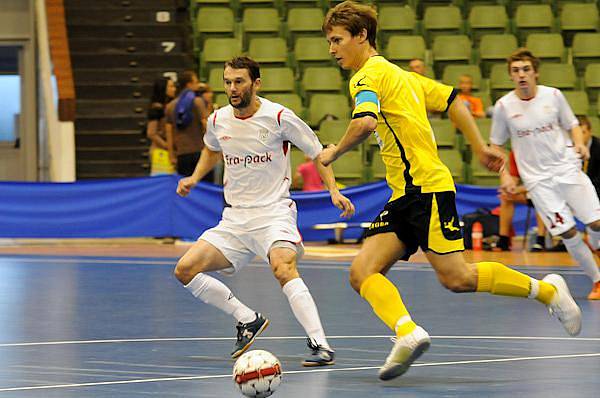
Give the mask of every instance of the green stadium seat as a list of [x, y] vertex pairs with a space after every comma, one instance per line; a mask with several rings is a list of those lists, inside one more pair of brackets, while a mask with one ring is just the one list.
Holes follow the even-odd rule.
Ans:
[[214, 96], [214, 104], [215, 104], [220, 108], [229, 105], [229, 103], [227, 95], [224, 93], [219, 93]]
[[281, 0], [282, 7], [284, 12], [283, 15], [287, 15], [287, 11], [293, 8], [312, 8], [323, 7], [322, 0]]
[[446, 119], [430, 119], [430, 124], [435, 136], [437, 147], [455, 147], [457, 143], [456, 129], [450, 120]]
[[482, 76], [480, 68], [478, 65], [447, 65], [443, 72], [442, 78], [442, 82], [447, 85], [454, 87], [458, 87], [458, 83], [460, 75], [470, 75], [473, 80], [473, 90], [477, 91], [482, 89]]
[[547, 64], [541, 64], [539, 70], [539, 84], [545, 85], [561, 89], [562, 90], [572, 90], [576, 88], [577, 79], [574, 66], [570, 64], [555, 64], [549, 63]]
[[338, 119], [338, 120], [349, 119], [351, 115], [351, 109], [348, 102], [348, 98], [344, 95], [340, 94], [319, 94], [321, 93], [312, 95], [310, 100], [308, 113], [308, 124], [312, 127], [317, 128], [321, 122], [329, 116], [331, 116]]
[[480, 65], [484, 76], [489, 77], [492, 65], [495, 63], [505, 62], [507, 57], [518, 47], [517, 40], [515, 36], [511, 34], [503, 34], [499, 35], [493, 34], [491, 35], [483, 35], [480, 42], [479, 53]]
[[451, 173], [455, 183], [462, 183], [465, 181], [464, 170], [464, 165], [461, 154], [458, 150], [454, 149], [438, 149], [438, 155], [440, 159], [449, 169]]
[[229, 60], [234, 57], [241, 55], [242, 51], [240, 41], [235, 38], [210, 38], [205, 40], [201, 58], [201, 70], [205, 71], [205, 73], [213, 67], [217, 66], [222, 69], [224, 62]]
[[230, 2], [230, 0], [195, 0], [195, 2], [196, 6], [201, 7], [218, 5], [219, 6], [229, 6]]
[[583, 73], [587, 65], [591, 63], [600, 63], [600, 33], [577, 33], [574, 37], [572, 46], [573, 62], [576, 66], [579, 73]]
[[489, 139], [491, 131], [492, 119], [488, 118], [478, 118], [476, 119], [475, 120], [476, 124], [481, 134], [481, 135], [486, 143], [489, 143]]
[[195, 29], [199, 40], [196, 45], [201, 48], [204, 44], [205, 40], [208, 38], [233, 37], [235, 30], [235, 23], [233, 9], [222, 7], [206, 7], [198, 10], [196, 17], [196, 24]]
[[478, 44], [481, 37], [485, 34], [500, 34], [506, 32], [509, 22], [505, 7], [501, 5], [478, 5], [471, 8], [468, 20], [472, 39], [474, 43]]
[[304, 154], [301, 150], [294, 146], [292, 146], [292, 148], [290, 152], [290, 159], [292, 175], [293, 176], [295, 175], [297, 167], [304, 162], [305, 155]]
[[593, 3], [570, 3], [565, 4], [560, 15], [560, 21], [561, 29], [567, 45], [571, 45], [574, 34], [578, 32], [597, 32], [598, 30], [600, 20], [597, 5]]
[[288, 53], [286, 41], [282, 38], [255, 38], [250, 40], [248, 55], [251, 57], [262, 65], [269, 64], [274, 64], [285, 65], [288, 61]]
[[329, 92], [338, 93], [343, 90], [343, 80], [339, 68], [333, 67], [307, 67], [304, 72], [301, 83], [303, 92], [309, 95], [318, 92]]
[[589, 112], [589, 99], [587, 93], [584, 91], [564, 91], [563, 93], [572, 110], [575, 115], [587, 115]]
[[525, 43], [527, 35], [531, 33], [549, 33], [552, 31], [554, 24], [554, 18], [550, 4], [524, 4], [518, 6], [515, 15], [515, 26], [520, 43]]
[[264, 97], [276, 103], [280, 104], [293, 111], [295, 114], [304, 119], [305, 117], [305, 110], [302, 104], [302, 101], [299, 95], [295, 93], [268, 93], [264, 95]]
[[323, 12], [321, 8], [294, 8], [288, 11], [287, 23], [288, 39], [290, 44], [294, 43], [298, 37], [305, 36], [319, 37], [324, 41], [321, 29], [324, 17]]
[[466, 64], [470, 63], [471, 57], [471, 41], [466, 35], [450, 36], [441, 35], [435, 38], [432, 51], [434, 64], [435, 74], [440, 77], [445, 66], [451, 63], [460, 64]]
[[414, 11], [411, 7], [405, 6], [396, 6], [382, 5], [379, 10], [378, 17], [378, 26], [379, 30], [378, 34], [381, 48], [385, 48], [387, 44], [389, 37], [396, 34], [414, 34], [416, 27], [416, 16]]
[[262, 84], [260, 89], [261, 93], [269, 93], [278, 92], [283, 93], [287, 92], [291, 93], [295, 92], [295, 84], [294, 73], [291, 68], [283, 67], [271, 67], [267, 68], [261, 68], [261, 80]]
[[297, 66], [301, 72], [307, 66], [332, 66], [332, 58], [329, 52], [329, 48], [326, 40], [321, 37], [301, 37], [297, 39], [294, 48], [294, 55]]
[[244, 33], [245, 49], [250, 39], [257, 37], [278, 37], [280, 34], [280, 24], [278, 11], [276, 9], [264, 8], [249, 8], [244, 10], [242, 24]]
[[556, 62], [560, 63], [566, 61], [566, 54], [562, 35], [558, 33], [532, 33], [527, 37], [526, 46], [536, 57], [541, 59], [544, 62]]
[[224, 93], [225, 91], [223, 79], [223, 68], [212, 68], [209, 74], [208, 83], [213, 91], [213, 92], [218, 93]]
[[434, 6], [426, 8], [423, 20], [423, 29], [428, 43], [430, 46], [438, 35], [457, 35], [463, 32], [463, 21], [458, 7], [451, 5], [447, 6]]
[[584, 78], [586, 90], [592, 102], [600, 101], [600, 63], [596, 64], [589, 64], [586, 69]]
[[347, 185], [359, 183], [363, 178], [364, 167], [362, 157], [362, 151], [357, 150], [347, 152], [336, 160], [332, 165], [336, 179]]
[[391, 36], [385, 49], [386, 58], [390, 61], [403, 67], [407, 65], [411, 59], [418, 58], [425, 59], [426, 49], [425, 41], [422, 36], [416, 36], [411, 35], [407, 36]]
[[343, 119], [345, 120], [326, 120], [322, 122], [319, 128], [318, 136], [321, 143], [325, 146], [331, 144], [337, 144], [345, 133], [349, 123], [349, 120]]
[[514, 84], [509, 75], [506, 62], [501, 64], [495, 64], [491, 67], [490, 80], [490, 89], [493, 101], [496, 101], [507, 92], [514, 89]]

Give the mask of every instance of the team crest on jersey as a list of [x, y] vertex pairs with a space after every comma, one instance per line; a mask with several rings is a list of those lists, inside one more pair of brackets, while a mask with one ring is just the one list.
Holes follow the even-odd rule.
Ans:
[[269, 135], [269, 131], [267, 129], [263, 129], [261, 130], [260, 130], [258, 134], [259, 134], [259, 140], [264, 142], [265, 141], [268, 139]]

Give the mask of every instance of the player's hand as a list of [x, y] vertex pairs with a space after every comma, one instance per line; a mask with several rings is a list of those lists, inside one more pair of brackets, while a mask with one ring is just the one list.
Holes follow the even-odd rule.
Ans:
[[177, 188], [177, 194], [183, 197], [186, 197], [191, 191], [191, 190], [197, 183], [194, 178], [190, 176], [191, 177], [186, 177], [179, 180]]
[[517, 183], [515, 182], [513, 178], [507, 177], [505, 178], [501, 178], [501, 184], [499, 190], [501, 194], [506, 194], [508, 198], [513, 197], [517, 194], [520, 193], [518, 189]]
[[583, 144], [579, 145], [575, 145], [574, 148], [577, 153], [582, 160], [587, 160], [591, 157], [590, 156], [589, 150], [587, 146]]
[[336, 147], [334, 144], [330, 144], [324, 149], [321, 152], [318, 156], [319, 161], [325, 166], [327, 166], [334, 162], [337, 158]]
[[340, 215], [340, 217], [345, 218], [351, 218], [355, 212], [355, 208], [352, 202], [346, 197], [337, 190], [331, 193], [331, 199], [333, 204], [338, 208], [344, 211]]
[[484, 146], [481, 151], [477, 154], [479, 158], [480, 163], [490, 170], [490, 171], [499, 172], [504, 164], [504, 154], [494, 148], [488, 146]]

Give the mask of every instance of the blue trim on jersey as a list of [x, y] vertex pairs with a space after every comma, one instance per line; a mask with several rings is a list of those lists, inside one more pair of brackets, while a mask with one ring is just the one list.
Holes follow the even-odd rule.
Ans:
[[364, 90], [366, 91], [361, 91], [355, 95], [355, 105], [357, 106], [361, 104], [366, 102], [370, 102], [376, 104], [378, 108], [380, 104], [378, 99], [376, 93], [372, 91]]

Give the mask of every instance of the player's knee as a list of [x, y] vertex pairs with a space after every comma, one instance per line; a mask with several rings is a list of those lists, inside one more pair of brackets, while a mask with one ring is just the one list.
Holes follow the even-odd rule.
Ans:
[[600, 232], [600, 220], [597, 220], [587, 225], [590, 229], [596, 232]]
[[360, 293], [360, 289], [363, 282], [368, 276], [364, 269], [359, 262], [354, 261], [350, 267], [349, 278], [349, 282], [352, 288], [358, 293]]
[[178, 261], [174, 270], [174, 275], [181, 283], [185, 285], [189, 283], [197, 274], [203, 271], [208, 260], [204, 258], [196, 259], [194, 262], [185, 256]]
[[457, 272], [453, 272], [448, 274], [438, 274], [438, 278], [441, 284], [447, 289], [451, 291], [456, 293], [471, 292], [475, 290], [476, 286], [476, 277], [470, 272], [468, 268]]
[[560, 235], [561, 237], [566, 239], [570, 239], [574, 237], [578, 234], [577, 229], [574, 227], [565, 232]]
[[300, 276], [297, 270], [295, 265], [295, 261], [291, 259], [283, 259], [275, 260], [271, 259], [271, 266], [274, 277], [278, 280], [281, 286], [284, 286], [288, 282]]

